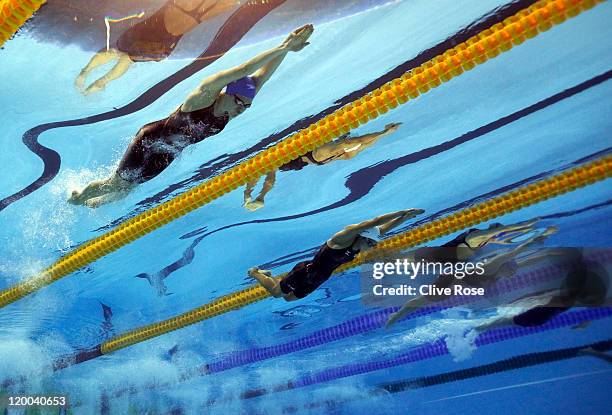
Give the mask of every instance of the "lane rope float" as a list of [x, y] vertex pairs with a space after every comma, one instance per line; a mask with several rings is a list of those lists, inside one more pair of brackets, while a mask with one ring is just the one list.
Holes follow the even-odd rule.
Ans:
[[[353, 102], [339, 109], [307, 128], [294, 134], [252, 158], [168, 201], [125, 221], [112, 230], [87, 242], [65, 255], [34, 277], [21, 282], [0, 292], [0, 309], [68, 275], [77, 270], [192, 211], [310, 151], [358, 127], [440, 85], [486, 61], [521, 44], [526, 40], [591, 8], [604, 0], [542, 0], [534, 4], [449, 50]], [[428, 234], [434, 235], [435, 231], [428, 229]], [[263, 294], [259, 293], [256, 300], [261, 299]], [[384, 246], [390, 247], [390, 242]]]
[[44, 4], [47, 0], [0, 0], [0, 47], [13, 36], [22, 25]]

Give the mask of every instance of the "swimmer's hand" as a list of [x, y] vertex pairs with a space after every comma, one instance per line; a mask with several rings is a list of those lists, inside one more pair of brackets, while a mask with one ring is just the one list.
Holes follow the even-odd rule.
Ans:
[[312, 24], [307, 24], [293, 31], [282, 44], [283, 47], [291, 51], [297, 52], [309, 45], [308, 40], [314, 31], [314, 28]]
[[403, 124], [398, 122], [399, 123], [391, 123], [386, 125], [385, 128], [385, 132], [389, 133], [393, 133], [399, 129], [399, 127]]

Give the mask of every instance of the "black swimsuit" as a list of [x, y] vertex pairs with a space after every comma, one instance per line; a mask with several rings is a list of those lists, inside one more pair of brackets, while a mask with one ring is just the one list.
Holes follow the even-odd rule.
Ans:
[[298, 298], [303, 298], [311, 293], [329, 279], [336, 268], [353, 260], [360, 251], [353, 248], [356, 242], [363, 237], [358, 236], [350, 247], [339, 249], [330, 248], [326, 242], [321, 246], [311, 261], [304, 261], [299, 263], [281, 280], [280, 285], [282, 292], [286, 294], [292, 293]]
[[215, 4], [200, 13], [199, 9], [203, 3], [192, 11], [188, 11], [169, 1], [152, 15], [148, 18], [136, 24], [125, 31], [116, 41], [116, 48], [121, 51], [129, 55], [130, 59], [135, 62], [150, 61], [160, 61], [168, 57], [172, 52], [184, 34], [174, 35], [167, 30], [165, 22], [165, 16], [166, 12], [171, 6], [178, 8], [198, 22], [200, 22], [202, 18]]
[[513, 322], [517, 325], [524, 327], [532, 327], [539, 326], [546, 323], [558, 315], [572, 308], [568, 306], [537, 306], [513, 317]]
[[206, 108], [190, 112], [182, 112], [179, 108], [167, 118], [147, 124], [141, 128], [129, 146], [118, 167], [117, 174], [123, 179], [132, 183], [143, 183], [160, 174], [165, 168], [169, 166], [185, 147], [199, 142], [222, 131], [229, 121], [228, 117], [216, 117], [213, 113], [213, 105]]

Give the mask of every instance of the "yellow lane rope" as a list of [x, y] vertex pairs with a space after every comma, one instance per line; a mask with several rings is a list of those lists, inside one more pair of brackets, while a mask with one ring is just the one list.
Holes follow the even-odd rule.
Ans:
[[0, 0], [0, 47], [15, 34], [20, 27], [47, 1], [45, 0]]
[[[337, 269], [336, 274], [374, 259], [387, 256], [393, 252], [401, 251], [492, 219], [537, 203], [539, 202], [612, 177], [612, 155], [607, 155], [594, 161], [588, 162], [545, 179], [540, 180], [461, 210], [455, 213], [410, 230], [380, 242], [374, 248], [358, 256], [352, 261]], [[101, 344], [101, 353], [106, 354], [187, 326], [231, 311], [259, 301], [269, 296], [266, 290], [258, 285], [220, 297], [209, 303], [172, 318], [145, 326], [115, 337]]]
[[329, 115], [307, 128], [290, 136], [272, 147], [261, 152], [254, 157], [172, 199], [126, 221], [107, 233], [91, 240], [62, 257], [36, 276], [0, 292], [0, 307], [4, 307], [102, 257], [233, 190], [330, 141], [406, 102], [468, 70], [493, 58], [530, 38], [597, 4], [598, 0], [541, 0], [536, 3], [425, 63]]

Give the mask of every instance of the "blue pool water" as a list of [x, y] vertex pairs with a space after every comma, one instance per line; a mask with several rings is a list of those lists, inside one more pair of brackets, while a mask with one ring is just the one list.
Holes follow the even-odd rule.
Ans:
[[[598, 319], [583, 329], [562, 328], [477, 347], [468, 330], [478, 323], [453, 309], [388, 329], [376, 329], [181, 382], [181, 372], [228, 357], [231, 353], [290, 342], [374, 311], [361, 305], [357, 270], [332, 279], [308, 298], [295, 303], [267, 299], [256, 304], [52, 374], [47, 367], [56, 357], [96, 345], [113, 336], [181, 313], [253, 283], [245, 274], [248, 267], [265, 265], [276, 273], [286, 271], [343, 226], [394, 210], [418, 206], [427, 212], [416, 220], [423, 222], [446, 209], [456, 209], [520, 181], [572, 166], [574, 162], [610, 152], [612, 65], [610, 48], [612, 5], [607, 1], [352, 132], [353, 136], [379, 131], [390, 122], [403, 122], [402, 128], [351, 160], [279, 175], [263, 209], [248, 213], [242, 206], [241, 188], [0, 311], [0, 379], [29, 377], [13, 391], [27, 394], [62, 393], [80, 404], [73, 413], [100, 413], [102, 394], [134, 387], [141, 392], [109, 398], [110, 413], [166, 413], [179, 407], [185, 413], [209, 413], [368, 413], [480, 413], [495, 410], [500, 413], [606, 413], [610, 407], [611, 365], [586, 356], [395, 393], [371, 394], [376, 385], [474, 367], [522, 354], [574, 347], [611, 338], [610, 317]], [[249, 111], [230, 123], [223, 132], [187, 149], [168, 169], [123, 200], [92, 210], [66, 204], [70, 191], [111, 172], [139, 126], [170, 114], [203, 77], [241, 62], [281, 42], [284, 36], [255, 41], [248, 37], [206, 69], [184, 81], [141, 110], [119, 118], [88, 125], [52, 129], [41, 134], [38, 140], [61, 155], [61, 169], [55, 179], [0, 211], [0, 289], [33, 275], [75, 246], [104, 232], [121, 220], [184, 191], [215, 172], [249, 156], [238, 153], [315, 114], [459, 32], [506, 3], [501, 0], [427, 2], [403, 0], [383, 4], [316, 25], [310, 46], [298, 54], [291, 53]], [[8, 42], [0, 52], [2, 83], [0, 122], [3, 150], [0, 154], [0, 199], [15, 194], [40, 176], [43, 163], [22, 144], [22, 134], [37, 125], [89, 116], [126, 105], [150, 87], [187, 64], [186, 58], [138, 65], [99, 95], [84, 97], [73, 88], [73, 80], [92, 55], [75, 46], [63, 47], [32, 39], [26, 31]], [[612, 246], [612, 187], [604, 181], [496, 219], [509, 224], [542, 216], [539, 226], [556, 226], [560, 230], [545, 241], [547, 246]], [[449, 355], [332, 379], [294, 390], [272, 392], [305, 377], [359, 363], [388, 360], [445, 336]], [[263, 19], [259, 26], [289, 10], [290, 2]], [[241, 394], [257, 390], [262, 395], [240, 400]]]

